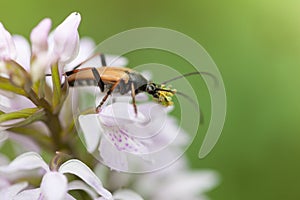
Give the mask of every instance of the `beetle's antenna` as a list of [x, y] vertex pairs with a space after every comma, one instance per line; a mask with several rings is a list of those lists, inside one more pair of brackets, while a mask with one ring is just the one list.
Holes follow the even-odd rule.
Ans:
[[191, 73], [187, 73], [173, 78], [163, 82], [160, 84], [166, 84], [173, 81], [180, 79], [184, 77], [186, 77], [194, 75], [207, 75], [213, 78], [215, 83], [215, 87], [216, 86], [218, 85], [218, 81], [216, 77], [212, 74], [208, 72], [189, 72]]
[[185, 98], [189, 101], [198, 109], [198, 103], [197, 105], [196, 101], [194, 101], [191, 97], [184, 93], [178, 91], [175, 93]]
[[[198, 109], [198, 105], [196, 101], [194, 101], [191, 97], [184, 93], [177, 91], [176, 90], [176, 94], [177, 94], [183, 97], [189, 101], [189, 102], [193, 104], [196, 110]], [[200, 124], [203, 124], [204, 120], [204, 116], [201, 110], [202, 109], [199, 109], [200, 115]]]

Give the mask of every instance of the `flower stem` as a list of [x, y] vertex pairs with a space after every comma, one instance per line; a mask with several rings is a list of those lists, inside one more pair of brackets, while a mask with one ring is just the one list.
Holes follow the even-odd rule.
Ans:
[[50, 131], [51, 132], [51, 136], [53, 145], [55, 151], [58, 151], [62, 149], [63, 147], [61, 135], [62, 135], [62, 127], [59, 120], [58, 115], [59, 114], [52, 114], [51, 112], [47, 111], [46, 112], [46, 119], [44, 122]]

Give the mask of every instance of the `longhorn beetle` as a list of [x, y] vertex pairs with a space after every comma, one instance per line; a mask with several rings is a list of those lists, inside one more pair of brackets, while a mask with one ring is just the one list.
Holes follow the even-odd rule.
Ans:
[[99, 87], [102, 93], [106, 91], [106, 95], [105, 95], [96, 109], [96, 112], [100, 112], [102, 106], [110, 95], [114, 92], [118, 92], [122, 95], [131, 92], [132, 102], [135, 114], [137, 115], [137, 108], [135, 98], [136, 95], [142, 92], [145, 92], [151, 95], [160, 104], [165, 106], [169, 106], [173, 104], [172, 99], [173, 94], [179, 94], [192, 101], [188, 96], [171, 88], [166, 86], [165, 84], [172, 81], [183, 77], [192, 75], [197, 74], [205, 74], [215, 77], [209, 73], [205, 72], [194, 72], [182, 75], [171, 79], [160, 84], [152, 83], [154, 82], [149, 81], [138, 72], [132, 69], [124, 67], [108, 67], [106, 63], [105, 56], [102, 54], [98, 54], [95, 56], [100, 56], [102, 67], [97, 68], [93, 67], [86, 67], [79, 69], [82, 64], [78, 65], [71, 71], [65, 73], [67, 80], [70, 86], [81, 86], [94, 85]]

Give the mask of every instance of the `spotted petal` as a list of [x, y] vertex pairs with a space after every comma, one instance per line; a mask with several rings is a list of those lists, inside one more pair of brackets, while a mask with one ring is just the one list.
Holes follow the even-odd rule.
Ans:
[[104, 163], [112, 169], [119, 171], [127, 171], [128, 169], [128, 164], [126, 156], [126, 152], [122, 152], [117, 150], [115, 146], [109, 141], [105, 139], [102, 139], [99, 148], [101, 158], [102, 158]]

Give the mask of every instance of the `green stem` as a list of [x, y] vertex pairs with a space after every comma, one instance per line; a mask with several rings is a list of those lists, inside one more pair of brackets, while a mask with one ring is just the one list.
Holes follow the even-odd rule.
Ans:
[[37, 98], [39, 97], [37, 95], [32, 88], [28, 88], [30, 89], [26, 89], [26, 93], [29, 98], [36, 106], [45, 108], [47, 111], [51, 111], [52, 110], [51, 107], [48, 102], [44, 99]]
[[62, 142], [62, 136], [61, 138], [62, 132], [62, 127], [59, 120], [58, 115], [58, 114], [55, 115], [48, 111], [46, 111], [46, 121], [44, 121], [44, 122], [50, 131], [51, 133], [52, 142], [54, 147], [54, 150], [57, 151], [61, 150], [64, 146]]

